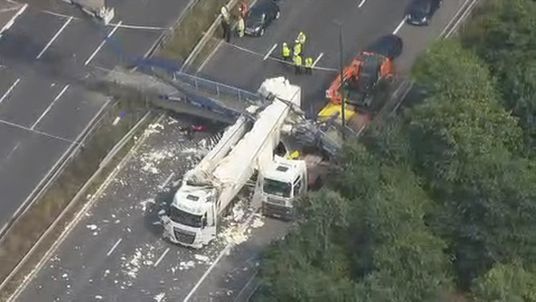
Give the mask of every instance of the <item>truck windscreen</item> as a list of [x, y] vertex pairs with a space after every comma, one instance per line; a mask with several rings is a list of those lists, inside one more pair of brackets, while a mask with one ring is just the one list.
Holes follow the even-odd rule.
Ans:
[[274, 195], [287, 198], [290, 197], [291, 193], [291, 185], [292, 184], [283, 182], [270, 179], [265, 179], [264, 182], [263, 191], [267, 194]]
[[177, 208], [172, 206], [169, 211], [169, 216], [172, 221], [192, 227], [202, 227], [202, 216], [188, 213]]

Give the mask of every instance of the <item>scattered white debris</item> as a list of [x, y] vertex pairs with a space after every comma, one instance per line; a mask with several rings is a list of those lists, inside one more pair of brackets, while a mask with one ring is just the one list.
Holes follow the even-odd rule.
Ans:
[[156, 134], [160, 133], [160, 130], [164, 129], [164, 126], [160, 124], [156, 123], [148, 126], [148, 127], [144, 132], [145, 135]]
[[239, 222], [243, 217], [245, 213], [243, 209], [238, 207], [234, 207], [232, 210], [233, 219], [235, 222]]
[[264, 221], [259, 217], [255, 217], [251, 226], [253, 228], [259, 228], [263, 226], [264, 225]]
[[155, 204], [155, 200], [153, 198], [149, 198], [149, 199], [143, 201], [139, 203], [143, 212], [145, 212], [147, 208], [147, 204]]
[[88, 229], [93, 231], [97, 229], [98, 228], [97, 225], [93, 224], [89, 224], [91, 225], [86, 225], [86, 229], [87, 227]]
[[97, 300], [101, 300], [104, 298], [100, 295], [96, 295], [95, 298]]
[[188, 261], [186, 262], [180, 262], [179, 270], [186, 270], [192, 268], [196, 267], [195, 266], [195, 262], [193, 261]]
[[244, 230], [242, 230], [238, 227], [229, 227], [219, 234], [218, 237], [222, 238], [226, 244], [238, 245], [242, 243], [248, 239], [248, 238], [244, 232]]
[[166, 293], [161, 293], [157, 295], [152, 298], [157, 302], [161, 302], [162, 300], [163, 298], [164, 300], [165, 294]]
[[196, 255], [195, 253], [194, 258], [197, 260], [201, 262], [209, 263], [210, 262], [210, 258], [208, 256], [197, 254]]
[[177, 120], [170, 117], [168, 120], [168, 125], [170, 125], [177, 124], [178, 122]]
[[108, 269], [106, 269], [104, 273], [104, 277], [108, 276], [110, 274], [110, 270]]
[[140, 249], [136, 249], [135, 253], [131, 259], [127, 262], [125, 266], [127, 270], [126, 274], [130, 277], [132, 278], [136, 278], [140, 267], [140, 260], [142, 256]]
[[158, 168], [155, 166], [159, 165], [162, 160], [174, 157], [174, 153], [168, 150], [159, 150], [152, 152], [143, 154], [140, 158], [143, 164], [142, 169], [143, 171], [148, 172], [154, 174], [158, 174], [159, 172]]

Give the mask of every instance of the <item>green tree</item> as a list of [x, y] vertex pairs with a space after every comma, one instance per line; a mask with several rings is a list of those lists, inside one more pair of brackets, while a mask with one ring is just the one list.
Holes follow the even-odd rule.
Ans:
[[[534, 200], [533, 178], [534, 170], [529, 162], [515, 157], [520, 146], [521, 131], [514, 118], [499, 105], [492, 89], [485, 93], [467, 92], [482, 87], [493, 87], [492, 82], [486, 72], [478, 70], [479, 63], [469, 51], [458, 52], [456, 56], [443, 54], [452, 50], [448, 48], [432, 48], [429, 54], [421, 59], [421, 65], [416, 66], [416, 79], [422, 81], [424, 87], [431, 87], [427, 100], [409, 111], [407, 115], [409, 122], [408, 128], [418, 170], [427, 180], [432, 194], [438, 205], [430, 220], [437, 233], [448, 240], [450, 249], [456, 260], [455, 265], [460, 285], [465, 288], [469, 286], [472, 279], [487, 271], [496, 261], [508, 261], [515, 256], [531, 261], [536, 237], [528, 229], [536, 227], [536, 213], [531, 200]], [[453, 70], [462, 71], [459, 77], [469, 83], [454, 83], [453, 87], [447, 88], [446, 83], [457, 80]], [[445, 74], [437, 72], [441, 66], [450, 66], [452, 70]], [[473, 65], [471, 73], [478, 76], [472, 77], [465, 74], [468, 70], [463, 64]], [[430, 86], [437, 82], [446, 85]], [[459, 91], [452, 91], [456, 86]]]
[[443, 291], [450, 288], [449, 264], [443, 252], [446, 244], [426, 230], [414, 230], [416, 231], [403, 234], [388, 244], [381, 245], [374, 251], [374, 263], [376, 270], [364, 279], [363, 286], [358, 294], [361, 301], [380, 302], [436, 301]]
[[473, 53], [463, 48], [460, 43], [455, 40], [444, 40], [433, 43], [426, 53], [418, 58], [412, 70], [412, 76], [417, 85], [423, 89], [429, 95], [441, 95], [450, 100], [461, 98], [468, 100], [478, 100], [495, 101], [497, 98], [493, 80], [492, 82], [489, 72], [484, 66], [483, 62]]
[[511, 264], [498, 264], [477, 280], [473, 286], [472, 290], [475, 302], [536, 302], [536, 274], [527, 271], [518, 263], [515, 262]]
[[488, 63], [494, 76], [497, 80], [497, 86], [502, 95], [502, 102], [506, 109], [513, 112], [515, 116], [519, 118], [520, 125], [524, 130], [525, 141], [529, 150], [536, 148], [536, 37], [534, 33], [536, 29], [536, 2], [529, 0], [517, 0], [505, 1], [493, 0], [484, 5], [480, 12], [474, 16], [461, 36], [463, 44], [475, 50], [478, 55]]

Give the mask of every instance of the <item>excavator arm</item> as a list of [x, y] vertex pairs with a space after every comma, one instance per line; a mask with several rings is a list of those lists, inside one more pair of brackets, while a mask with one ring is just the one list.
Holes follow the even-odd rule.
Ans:
[[342, 98], [340, 92], [341, 85], [350, 79], [354, 77], [358, 77], [361, 64], [360, 60], [357, 58], [355, 58], [350, 65], [343, 69], [343, 77], [342, 82], [340, 76], [337, 76], [330, 86], [328, 90], [326, 90], [326, 96], [330, 101], [331, 103], [338, 104], [342, 104]]

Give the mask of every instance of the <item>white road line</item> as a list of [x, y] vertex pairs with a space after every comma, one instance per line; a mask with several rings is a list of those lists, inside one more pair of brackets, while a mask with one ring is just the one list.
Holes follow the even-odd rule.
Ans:
[[[160, 27], [152, 26], [134, 25], [121, 25], [120, 23], [119, 27], [122, 28], [129, 29], [146, 30], [150, 30], [159, 31], [171, 29], [171, 28]], [[118, 25], [114, 23], [110, 23], [106, 26], [116, 26]]]
[[0, 124], [8, 125], [9, 126], [20, 129], [24, 130], [47, 137], [55, 139], [72, 144], [76, 144], [78, 145], [81, 144], [77, 142], [69, 139], [54, 135], [42, 131], [34, 130], [30, 129], [29, 127], [25, 126], [12, 122], [6, 120], [0, 119]]
[[67, 84], [63, 87], [63, 88], [56, 96], [54, 99], [41, 115], [39, 117], [32, 125], [30, 128], [30, 130], [34, 130], [35, 127], [50, 110], [57, 101], [59, 100], [69, 87], [71, 85]]
[[159, 266], [158, 265], [163, 259], [170, 250], [169, 246], [164, 252], [158, 259], [155, 263], [154, 266], [155, 267]]
[[17, 78], [14, 82], [2, 96], [0, 99], [0, 104], [7, 98], [12, 91], [18, 84], [20, 82], [20, 78]]
[[266, 54], [263, 59], [264, 60], [266, 60], [272, 53], [278, 45], [278, 43], [275, 43]]
[[361, 1], [358, 6], [358, 8], [360, 8], [365, 4], [366, 0], [361, 0]]
[[51, 39], [45, 46], [37, 56], [36, 59], [38, 60], [52, 44], [73, 19], [73, 17], [69, 17], [62, 26]]
[[393, 35], [396, 35], [401, 28], [402, 28], [406, 21], [406, 19], [405, 17], [395, 29], [393, 32]]
[[28, 6], [28, 4], [24, 4], [14, 16], [0, 29], [0, 39], [1, 37], [3, 32], [9, 29], [14, 23], [17, 17], [18, 17], [25, 11]]
[[122, 21], [119, 21], [116, 25], [110, 32], [104, 40], [103, 38], [103, 40], [95, 50], [85, 62], [84, 65], [86, 65], [90, 63], [90, 62], [96, 55], [104, 45], [108, 39], [112, 36], [122, 23]]
[[444, 36], [447, 37], [447, 38], [451, 36], [456, 30], [460, 23], [464, 21], [466, 17], [470, 14], [473, 8], [478, 2], [477, 0], [474, 0], [466, 9], [456, 22], [454, 24], [450, 31]]
[[316, 65], [324, 55], [324, 53], [320, 53], [313, 63], [312, 67], [315, 67]]
[[197, 70], [197, 72], [200, 72], [206, 65], [211, 59], [217, 51], [221, 46], [223, 44], [223, 40], [220, 40], [216, 46], [217, 47], [214, 47], [211, 53], [210, 53], [199, 67]]
[[122, 241], [122, 238], [121, 238], [116, 241], [116, 242], [107, 253], [107, 256], [110, 256], [117, 247]]
[[[223, 256], [227, 254], [228, 252], [234, 245], [233, 243], [229, 243], [220, 253], [218, 256], [197, 282], [184, 299], [183, 302], [187, 302], [191, 298], [198, 288], [214, 268], [223, 257]], [[240, 231], [240, 232], [244, 232], [247, 227], [252, 220], [255, 216], [256, 213], [252, 213], [246, 220], [242, 226], [241, 224]]]
[[159, 187], [161, 189], [165, 188], [165, 187], [169, 182], [174, 175], [175, 175], [173, 171]]

